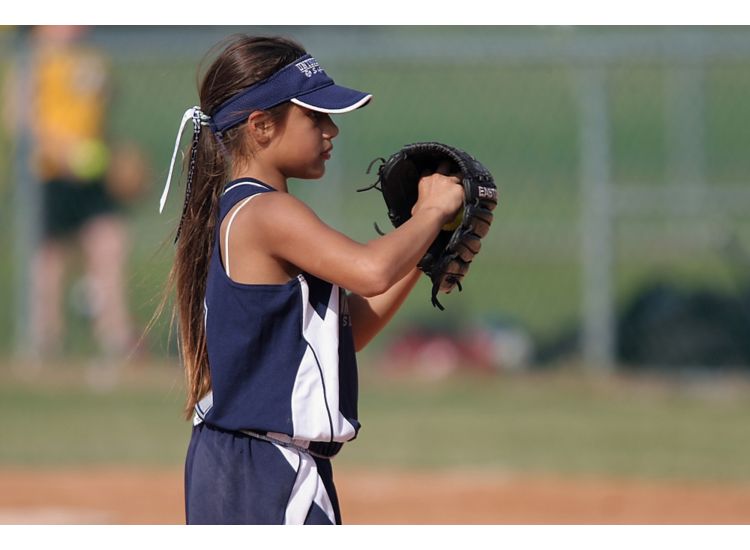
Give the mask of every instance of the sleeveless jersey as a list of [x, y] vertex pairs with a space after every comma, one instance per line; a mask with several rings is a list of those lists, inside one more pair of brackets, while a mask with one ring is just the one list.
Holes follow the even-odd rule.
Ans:
[[360, 425], [357, 419], [357, 368], [346, 295], [343, 289], [305, 272], [284, 284], [242, 284], [231, 280], [222, 262], [219, 242], [221, 221], [239, 201], [262, 198], [260, 194], [276, 191], [256, 180], [242, 179], [228, 183], [221, 198], [212, 256], [210, 260], [205, 299], [205, 323], [212, 392], [196, 406], [196, 420], [227, 430], [283, 434], [297, 441], [310, 442], [309, 448], [330, 456], [336, 453], [343, 443], [356, 437]]

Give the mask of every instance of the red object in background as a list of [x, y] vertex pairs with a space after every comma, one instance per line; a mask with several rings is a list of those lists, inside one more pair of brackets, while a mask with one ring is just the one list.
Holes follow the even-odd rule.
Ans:
[[411, 372], [423, 375], [429, 378], [440, 378], [459, 370], [490, 373], [501, 371], [511, 371], [525, 369], [530, 361], [533, 349], [531, 339], [527, 332], [518, 326], [507, 324], [488, 324], [461, 331], [420, 327], [414, 327], [403, 332], [392, 340], [381, 360], [381, 368], [386, 371], [399, 372]]

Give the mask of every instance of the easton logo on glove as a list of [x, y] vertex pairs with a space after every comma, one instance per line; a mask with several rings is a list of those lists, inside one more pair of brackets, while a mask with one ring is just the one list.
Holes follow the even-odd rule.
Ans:
[[382, 192], [393, 227], [398, 227], [411, 217], [411, 211], [418, 198], [418, 183], [424, 173], [435, 173], [441, 164], [447, 161], [451, 167], [450, 172], [460, 177], [464, 190], [464, 206], [453, 221], [445, 225], [418, 264], [419, 268], [432, 279], [432, 304], [440, 309], [444, 309], [436, 297], [439, 292], [449, 293], [456, 286], [461, 290], [461, 282], [465, 276], [473, 259], [480, 251], [482, 238], [486, 236], [493, 220], [493, 213], [498, 201], [498, 193], [491, 173], [476, 159], [460, 149], [437, 142], [420, 142], [405, 146], [386, 160], [381, 158], [382, 163], [378, 169], [378, 180], [371, 186], [360, 191], [375, 188]]

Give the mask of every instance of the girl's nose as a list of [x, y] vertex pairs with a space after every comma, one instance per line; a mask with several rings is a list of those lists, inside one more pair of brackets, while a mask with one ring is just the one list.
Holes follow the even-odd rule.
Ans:
[[339, 134], [339, 129], [337, 125], [333, 121], [329, 114], [325, 114], [323, 122], [323, 131], [324, 135], [330, 139], [334, 138]]

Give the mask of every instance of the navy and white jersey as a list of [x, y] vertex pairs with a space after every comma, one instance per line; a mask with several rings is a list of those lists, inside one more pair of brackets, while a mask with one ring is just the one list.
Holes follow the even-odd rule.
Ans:
[[[304, 272], [284, 284], [243, 284], [231, 280], [231, 259], [225, 246], [225, 267], [220, 253], [221, 223], [234, 206], [242, 201], [261, 200], [264, 193], [275, 191], [261, 182], [251, 179], [240, 179], [228, 183], [221, 198], [212, 257], [209, 266], [205, 299], [205, 322], [212, 393], [196, 407], [196, 420], [226, 430], [282, 434], [297, 442], [312, 442], [308, 448], [333, 456], [343, 443], [356, 437], [360, 425], [357, 419], [357, 368], [346, 295], [343, 289]], [[228, 221], [227, 236], [233, 220], [232, 216]], [[243, 204], [233, 212], [234, 217]]]

